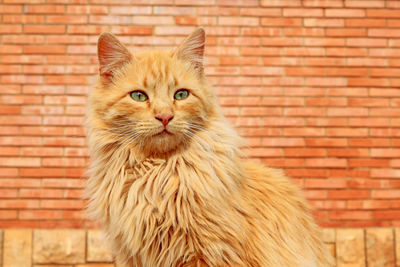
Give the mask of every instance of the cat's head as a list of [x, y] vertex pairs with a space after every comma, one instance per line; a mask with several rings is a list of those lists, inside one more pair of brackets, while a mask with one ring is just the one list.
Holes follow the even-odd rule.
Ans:
[[205, 38], [204, 29], [197, 29], [191, 34], [173, 51], [148, 51], [135, 54], [131, 54], [123, 44], [118, 41], [116, 37], [109, 33], [103, 33], [100, 37], [98, 43], [98, 53], [100, 76], [98, 84], [91, 94], [89, 121], [92, 127], [109, 135], [108, 139], [112, 139], [129, 147], [135, 147], [147, 153], [164, 153], [174, 150], [180, 146], [190, 143], [192, 137], [199, 131], [205, 129], [210, 118], [216, 114], [216, 102], [214, 92], [205, 79], [203, 69], [203, 59]]

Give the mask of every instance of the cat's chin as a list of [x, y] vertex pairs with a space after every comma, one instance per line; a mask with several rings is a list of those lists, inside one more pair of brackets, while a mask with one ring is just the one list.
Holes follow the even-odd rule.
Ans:
[[167, 154], [175, 150], [182, 145], [182, 141], [181, 140], [177, 135], [172, 133], [167, 130], [164, 130], [154, 135], [150, 138], [148, 140], [145, 144], [143, 148], [147, 153], [145, 154], [154, 155]]

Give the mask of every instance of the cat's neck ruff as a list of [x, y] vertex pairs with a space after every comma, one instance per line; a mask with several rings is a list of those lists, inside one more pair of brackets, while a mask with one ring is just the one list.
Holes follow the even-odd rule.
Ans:
[[[239, 151], [233, 142], [239, 139], [235, 133], [229, 134], [230, 127], [224, 123], [214, 123], [212, 131], [198, 132], [194, 137], [189, 147], [166, 158], [138, 158], [132, 150], [115, 143], [102, 142], [95, 133], [91, 133], [91, 149], [92, 153], [91, 176], [88, 182], [87, 193], [90, 200], [89, 209], [97, 220], [102, 220], [106, 227], [132, 233], [128, 238], [123, 240], [125, 246], [130, 248], [133, 255], [144, 253], [149, 247], [161, 245], [172, 237], [167, 234], [173, 228], [174, 234], [191, 233], [191, 226], [207, 218], [217, 217], [221, 212], [221, 206], [227, 214], [226, 219], [233, 217], [228, 213], [240, 211], [245, 213], [240, 203], [233, 201], [232, 195], [239, 194], [243, 169]], [[229, 229], [239, 227], [240, 223], [232, 224], [221, 217], [219, 224], [226, 226], [225, 231], [240, 232], [240, 229]], [[178, 241], [171, 250], [189, 246], [194, 250], [204, 246], [199, 244], [182, 244]], [[112, 240], [121, 238], [117, 232], [108, 231]], [[203, 254], [215, 252], [204, 249]], [[155, 235], [166, 235], [164, 239]], [[234, 259], [237, 255], [233, 254], [229, 256]], [[192, 251], [188, 251], [186, 255], [191, 255]], [[153, 263], [148, 266], [158, 266]], [[172, 261], [170, 266], [175, 266]]]

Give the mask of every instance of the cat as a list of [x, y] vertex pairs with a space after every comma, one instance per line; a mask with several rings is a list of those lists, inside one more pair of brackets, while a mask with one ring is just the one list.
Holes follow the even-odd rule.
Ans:
[[215, 94], [204, 74], [203, 59], [205, 44], [205, 32], [200, 27], [191, 34], [173, 51], [149, 51], [133, 54], [111, 33], [102, 33], [98, 40], [99, 80], [90, 94], [87, 121], [91, 163], [86, 189], [91, 214], [103, 224], [114, 251], [124, 266], [152, 267], [193, 266], [235, 266], [252, 267], [265, 266], [272, 267], [293, 266], [308, 267], [333, 266], [331, 257], [321, 239], [321, 231], [313, 221], [309, 208], [297, 187], [290, 182], [281, 171], [246, 161], [240, 149], [243, 142], [223, 116]]

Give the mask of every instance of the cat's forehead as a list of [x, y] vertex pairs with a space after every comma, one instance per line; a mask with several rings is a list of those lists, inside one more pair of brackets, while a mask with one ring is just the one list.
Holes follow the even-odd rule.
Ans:
[[144, 87], [155, 87], [161, 84], [167, 84], [170, 86], [176, 86], [179, 82], [183, 80], [187, 74], [185, 71], [185, 65], [174, 57], [172, 51], [162, 50], [155, 50], [151, 51], [147, 51], [134, 55], [134, 65], [136, 82], [142, 83]]

